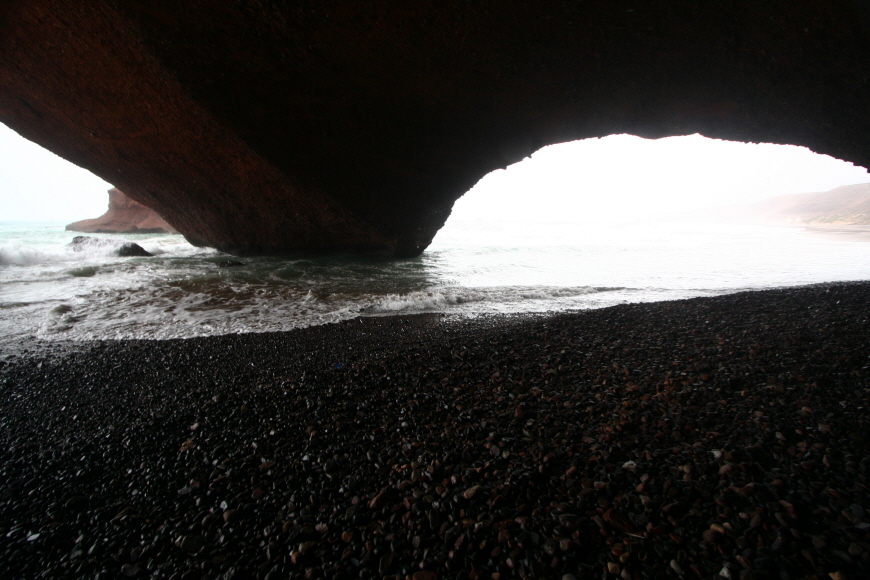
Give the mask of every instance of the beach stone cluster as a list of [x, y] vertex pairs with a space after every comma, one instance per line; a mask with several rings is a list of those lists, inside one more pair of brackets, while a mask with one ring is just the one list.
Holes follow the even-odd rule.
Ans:
[[9, 578], [361, 578], [502, 580], [507, 578], [606, 579], [854, 579], [870, 577], [870, 420], [870, 284], [852, 283], [786, 289], [541, 316], [492, 316], [469, 319], [433, 316], [362, 319], [292, 332], [161, 341], [106, 341], [73, 345], [36, 343], [0, 356], [0, 563]]

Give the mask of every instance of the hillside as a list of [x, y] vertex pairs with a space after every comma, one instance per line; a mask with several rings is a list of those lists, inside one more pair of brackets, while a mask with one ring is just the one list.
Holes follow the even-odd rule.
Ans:
[[778, 195], [758, 202], [722, 209], [720, 216], [730, 220], [758, 222], [804, 224], [838, 224], [843, 225], [870, 224], [870, 183], [842, 186], [826, 192]]

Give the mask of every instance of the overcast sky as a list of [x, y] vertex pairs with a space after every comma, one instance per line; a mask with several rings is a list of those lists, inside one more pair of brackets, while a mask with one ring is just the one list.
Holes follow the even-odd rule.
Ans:
[[25, 139], [4, 125], [0, 124], [0, 221], [63, 221], [70, 222], [99, 216], [106, 211], [108, 202], [107, 190], [112, 187], [101, 179]]
[[[557, 219], [594, 220], [600, 216], [637, 217], [651, 213], [720, 206], [753, 201], [780, 194], [824, 191], [847, 184], [870, 182], [866, 169], [800, 147], [726, 142], [694, 136], [650, 140], [624, 135], [613, 136], [546, 147], [524, 161], [488, 175], [455, 205], [454, 217], [544, 220]], [[73, 221], [100, 216], [107, 207], [109, 184], [17, 135], [0, 123], [0, 221], [17, 220]]]
[[841, 185], [870, 182], [866, 169], [828, 156], [816, 154], [804, 147], [742, 143], [709, 139], [697, 135], [650, 140], [628, 135], [614, 135], [599, 139], [592, 139], [545, 147], [524, 161], [488, 175], [455, 204], [453, 217], [472, 218], [482, 215], [518, 220], [548, 220], [561, 217], [567, 220], [592, 221], [611, 218], [634, 219], [653, 214], [717, 207], [750, 202], [781, 194], [827, 191]]

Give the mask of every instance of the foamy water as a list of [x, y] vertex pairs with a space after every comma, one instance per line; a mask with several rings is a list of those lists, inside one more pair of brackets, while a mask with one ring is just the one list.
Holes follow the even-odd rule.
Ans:
[[154, 257], [118, 258], [110, 245], [96, 245], [77, 251], [67, 245], [75, 235], [54, 224], [0, 224], [0, 345], [26, 336], [50, 339], [173, 338], [245, 332], [279, 331], [367, 316], [377, 316], [431, 312], [468, 315], [596, 308], [627, 302], [655, 301], [821, 282], [870, 279], [870, 243], [822, 239], [805, 235], [800, 228], [706, 225], [605, 226], [588, 224], [540, 224], [492, 223], [480, 222], [449, 223], [421, 258], [399, 261], [383, 260], [240, 258], [241, 267], [219, 268], [217, 264], [228, 257], [213, 250], [193, 247], [180, 236], [154, 235], [97, 236], [103, 239], [133, 241], [153, 253]]

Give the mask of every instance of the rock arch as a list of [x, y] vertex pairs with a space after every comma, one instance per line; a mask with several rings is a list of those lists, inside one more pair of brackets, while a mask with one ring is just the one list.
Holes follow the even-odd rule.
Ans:
[[857, 0], [610, 1], [606, 0], [372, 0], [301, 0], [295, 3], [208, 1], [181, 4], [162, 0], [11, 0], [0, 5], [0, 120], [28, 138], [104, 178], [154, 210], [193, 242], [238, 254], [348, 252], [411, 256], [422, 252], [449, 215], [453, 202], [489, 171], [516, 161], [546, 144], [627, 132], [649, 138], [696, 133], [730, 140], [797, 144], [865, 166], [870, 165], [870, 56], [867, 2]]

